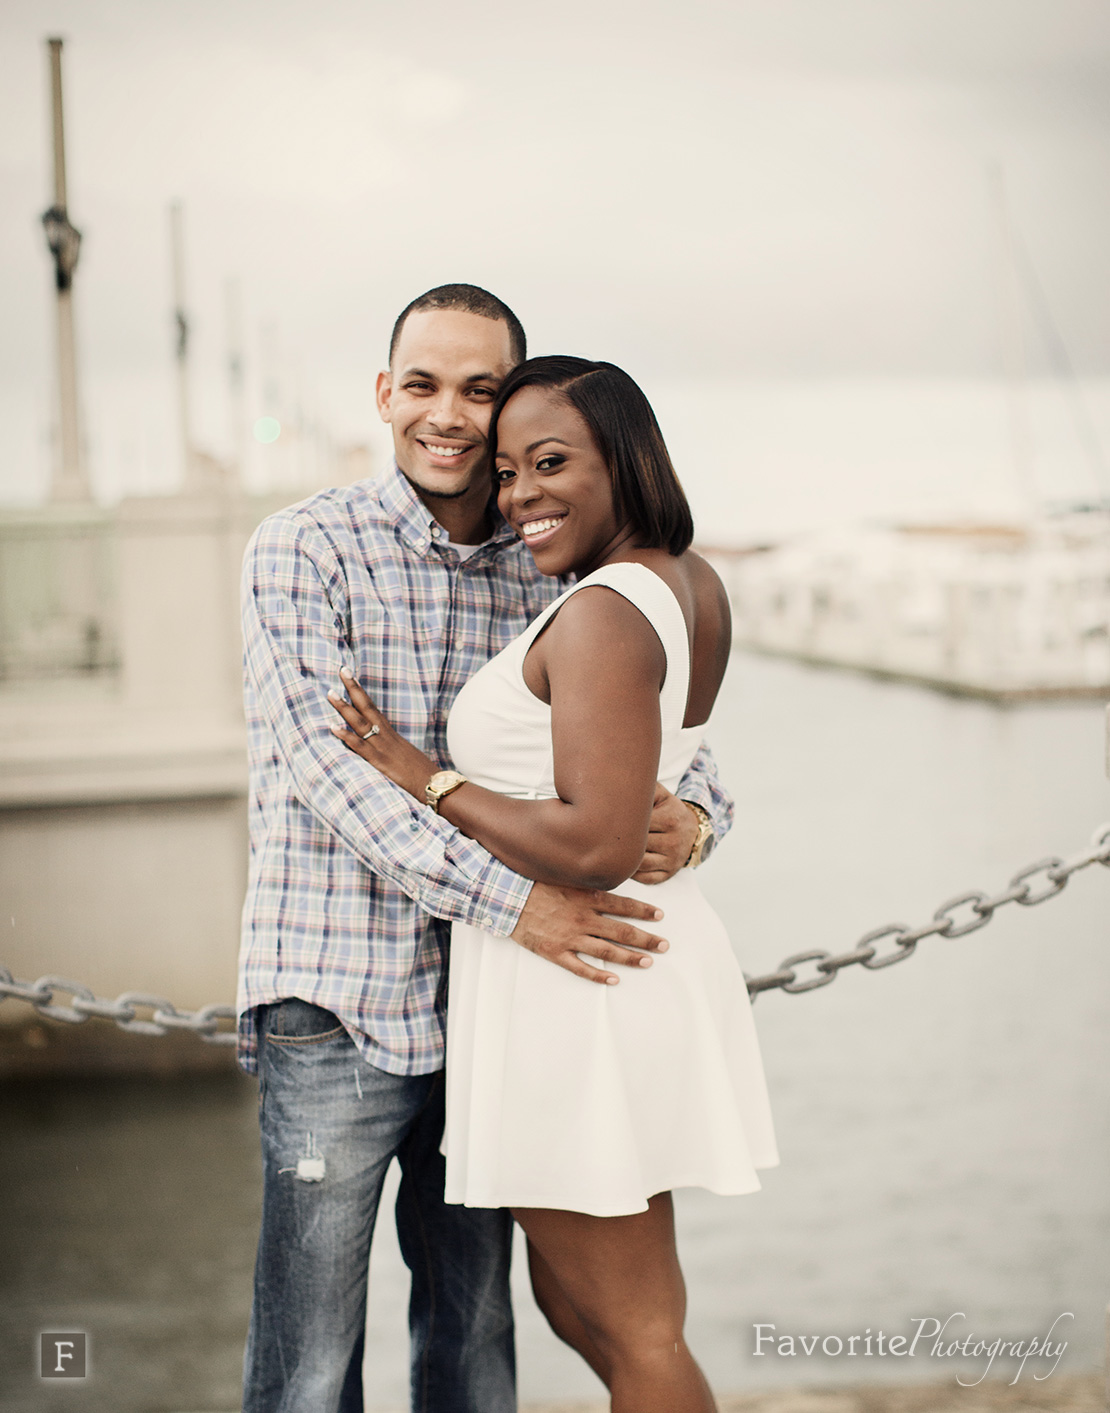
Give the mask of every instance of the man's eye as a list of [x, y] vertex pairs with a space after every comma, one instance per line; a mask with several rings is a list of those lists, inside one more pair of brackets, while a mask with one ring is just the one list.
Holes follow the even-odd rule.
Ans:
[[405, 384], [406, 390], [418, 392], [430, 391], [434, 391], [433, 385], [425, 381], [418, 380], [409, 382]]
[[492, 400], [496, 395], [494, 389], [483, 387], [471, 388], [471, 396], [486, 400]]

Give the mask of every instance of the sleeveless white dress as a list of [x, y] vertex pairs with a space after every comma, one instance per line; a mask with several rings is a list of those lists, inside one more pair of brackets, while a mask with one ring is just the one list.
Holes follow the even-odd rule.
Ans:
[[[671, 947], [644, 970], [619, 967], [620, 985], [604, 986], [579, 978], [506, 939], [466, 924], [453, 924], [450, 954], [447, 1060], [446, 1201], [474, 1207], [539, 1206], [606, 1216], [646, 1211], [648, 1196], [694, 1185], [725, 1195], [758, 1190], [757, 1169], [778, 1164], [766, 1086], [746, 986], [721, 921], [702, 896], [693, 870], [683, 870], [662, 885], [647, 886], [628, 881], [614, 891], [656, 904], [666, 915], [656, 927]], [[571, 594], [589, 585], [606, 585], [632, 602], [652, 624], [666, 651], [667, 671], [660, 697], [662, 741], [658, 779], [674, 791], [700, 745], [702, 728], [683, 728], [689, 682], [689, 641], [682, 610], [666, 582], [640, 563], [618, 563], [601, 568], [575, 585], [463, 686], [448, 718], [448, 743], [453, 762], [469, 779], [499, 793], [524, 798], [555, 798], [550, 708], [531, 693], [522, 676], [525, 655], [540, 630]]]

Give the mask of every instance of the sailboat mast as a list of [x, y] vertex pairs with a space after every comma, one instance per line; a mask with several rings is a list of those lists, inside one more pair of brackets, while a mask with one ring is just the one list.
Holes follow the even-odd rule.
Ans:
[[232, 450], [234, 480], [240, 488], [245, 484], [247, 458], [245, 380], [242, 291], [239, 279], [227, 279], [224, 290], [225, 304], [226, 365], [228, 400], [230, 443]]
[[993, 209], [997, 243], [995, 267], [1001, 358], [1006, 382], [1012, 463], [1019, 493], [1029, 512], [1035, 515], [1038, 503], [1033, 460], [1033, 447], [1029, 420], [1027, 363], [1014, 236], [1008, 206], [1003, 169], [999, 163], [992, 163], [987, 170], [988, 188]]
[[186, 494], [197, 491], [197, 462], [193, 442], [189, 369], [189, 324], [186, 303], [184, 253], [183, 208], [179, 201], [170, 206], [170, 227], [173, 301], [174, 307], [175, 353], [179, 431], [182, 461], [182, 478], [183, 489]]

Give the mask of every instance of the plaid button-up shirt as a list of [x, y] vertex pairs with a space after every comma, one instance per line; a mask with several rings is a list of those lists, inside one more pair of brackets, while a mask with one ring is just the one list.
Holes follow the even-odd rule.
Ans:
[[[458, 919], [508, 937], [533, 886], [344, 747], [328, 730], [338, 719], [325, 694], [340, 687], [339, 668], [349, 667], [395, 728], [446, 768], [446, 716], [463, 682], [510, 642], [566, 585], [539, 575], [527, 550], [504, 522], [478, 550], [463, 561], [395, 465], [380, 478], [321, 493], [266, 519], [251, 538], [244, 564], [245, 699], [250, 757], [250, 875], [244, 910], [238, 1003], [241, 1065], [256, 1070], [255, 1006], [294, 996], [335, 1012], [367, 1060], [392, 1074], [419, 1074], [441, 1069], [444, 1057], [446, 954], [450, 921]], [[703, 751], [682, 783], [681, 796], [708, 809], [719, 837], [731, 823], [731, 802]]]

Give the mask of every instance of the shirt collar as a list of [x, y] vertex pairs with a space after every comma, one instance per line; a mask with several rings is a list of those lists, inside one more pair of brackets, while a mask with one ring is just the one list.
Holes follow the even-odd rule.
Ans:
[[[377, 480], [376, 486], [380, 504], [407, 543], [424, 557], [448, 547], [447, 532], [437, 522], [398, 467], [395, 458]], [[472, 558], [498, 550], [517, 539], [516, 534], [493, 506], [494, 532]]]

